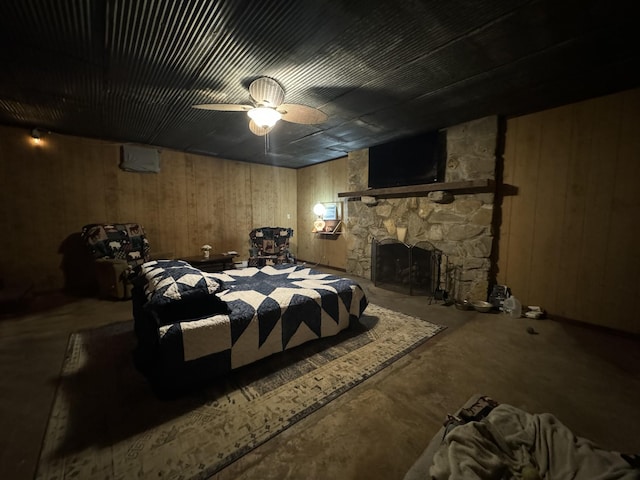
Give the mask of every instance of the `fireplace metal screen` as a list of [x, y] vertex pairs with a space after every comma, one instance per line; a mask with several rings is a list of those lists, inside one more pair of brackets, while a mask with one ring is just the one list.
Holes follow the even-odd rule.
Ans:
[[380, 241], [372, 239], [372, 279], [375, 286], [411, 295], [423, 295], [435, 297], [440, 285], [442, 253], [428, 242], [420, 242], [414, 245], [407, 245], [395, 239], [385, 239]]

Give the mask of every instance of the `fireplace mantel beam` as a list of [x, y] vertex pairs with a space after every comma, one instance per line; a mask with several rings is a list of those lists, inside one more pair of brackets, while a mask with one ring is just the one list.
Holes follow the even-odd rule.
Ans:
[[350, 192], [342, 192], [338, 193], [338, 197], [359, 197], [366, 196], [380, 198], [395, 198], [415, 196], [424, 196], [433, 191], [447, 191], [454, 194], [473, 193], [482, 193], [493, 192], [495, 188], [495, 181], [492, 179], [481, 179], [479, 180], [473, 180], [439, 183], [425, 184], [406, 186], [379, 188], [371, 188], [366, 190]]

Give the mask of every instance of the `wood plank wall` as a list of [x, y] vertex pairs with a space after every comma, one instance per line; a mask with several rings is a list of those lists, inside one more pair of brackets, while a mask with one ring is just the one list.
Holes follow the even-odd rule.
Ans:
[[125, 172], [119, 168], [120, 144], [69, 136], [49, 135], [42, 139], [41, 145], [35, 146], [26, 129], [0, 127], [0, 212], [7, 234], [0, 235], [0, 278], [6, 285], [30, 283], [41, 291], [58, 289], [80, 274], [69, 267], [69, 251], [78, 248], [78, 234], [84, 224], [104, 222], [139, 222], [145, 227], [153, 252], [168, 252], [177, 257], [199, 255], [201, 244], [210, 243], [216, 252], [237, 250], [240, 260], [248, 258], [249, 233], [252, 228], [263, 226], [288, 226], [297, 230], [296, 170], [245, 163], [166, 150], [161, 152], [161, 172], [157, 174]]
[[[297, 170], [298, 226], [298, 258], [312, 264], [320, 264], [342, 269], [346, 269], [346, 247], [344, 235], [334, 236], [322, 236], [312, 233], [313, 223], [316, 219], [312, 207], [319, 202], [337, 202], [342, 200], [337, 197], [337, 192], [348, 191], [347, 172], [347, 156], [339, 159], [304, 168]], [[343, 208], [343, 216], [347, 210]]]
[[553, 315], [640, 334], [640, 318], [635, 307], [635, 299], [640, 298], [640, 256], [637, 245], [640, 238], [640, 169], [640, 88], [508, 120], [504, 159], [504, 182], [519, 187], [518, 195], [504, 197], [499, 240], [498, 283], [507, 284], [524, 305], [540, 305]]

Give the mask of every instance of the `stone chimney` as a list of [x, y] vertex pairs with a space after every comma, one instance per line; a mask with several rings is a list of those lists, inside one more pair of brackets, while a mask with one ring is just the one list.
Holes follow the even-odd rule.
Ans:
[[[406, 244], [415, 244], [421, 241], [428, 241], [445, 254], [449, 267], [449, 278], [442, 278], [443, 285], [454, 298], [487, 299], [493, 235], [492, 228], [494, 193], [458, 193], [446, 190], [446, 183], [470, 180], [495, 179], [496, 153], [498, 142], [498, 117], [491, 116], [446, 129], [447, 158], [445, 180], [442, 191], [430, 192], [427, 196], [396, 198], [378, 198], [364, 202], [357, 197], [348, 200], [345, 232], [347, 247], [347, 273], [371, 279], [371, 249], [372, 239], [397, 238], [396, 225], [401, 222], [407, 226]], [[368, 189], [368, 149], [348, 153], [348, 175], [349, 191], [359, 191]]]

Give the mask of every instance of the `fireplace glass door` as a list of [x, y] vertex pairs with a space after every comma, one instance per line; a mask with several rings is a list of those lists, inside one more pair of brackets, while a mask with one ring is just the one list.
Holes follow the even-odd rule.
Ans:
[[411, 295], [419, 295], [434, 296], [440, 284], [440, 268], [442, 253], [428, 242], [420, 242], [415, 245], [408, 245], [395, 239], [384, 239], [380, 241], [373, 239], [372, 244], [372, 279], [375, 286]]

